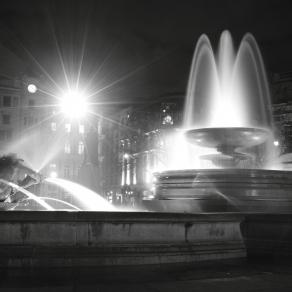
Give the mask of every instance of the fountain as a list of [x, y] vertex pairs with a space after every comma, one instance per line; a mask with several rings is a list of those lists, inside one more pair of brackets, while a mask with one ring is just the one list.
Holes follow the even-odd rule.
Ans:
[[[183, 132], [179, 134], [177, 142], [189, 151], [183, 151], [189, 161], [197, 155], [200, 163], [208, 162], [211, 167], [200, 168], [193, 165], [184, 168], [183, 162], [180, 168], [156, 173], [156, 189], [151, 208], [161, 212], [123, 212], [111, 210], [96, 212], [96, 198], [85, 211], [78, 211], [79, 206], [71, 206], [75, 212], [30, 211], [0, 212], [0, 247], [5, 247], [5, 251], [0, 258], [0, 267], [35, 268], [41, 267], [52, 268], [88, 268], [104, 266], [179, 263], [188, 263], [205, 260], [242, 258], [246, 256], [246, 246], [243, 238], [244, 234], [249, 249], [250, 239], [257, 238], [257, 244], [261, 242], [261, 230], [266, 231], [268, 226], [276, 226], [271, 234], [277, 234], [278, 230], [291, 234], [290, 225], [281, 223], [291, 221], [289, 216], [276, 219], [272, 216], [261, 218], [247, 217], [242, 211], [283, 213], [291, 210], [292, 204], [288, 196], [292, 190], [292, 172], [268, 169], [273, 156], [271, 151], [273, 138], [270, 98], [263, 64], [259, 50], [253, 37], [249, 33], [244, 37], [235, 56], [230, 32], [222, 32], [219, 53], [216, 61], [208, 38], [204, 35], [199, 39], [193, 60], [188, 89]], [[268, 231], [263, 235], [271, 244]], [[78, 187], [79, 196], [84, 195], [84, 190]], [[210, 151], [198, 152], [198, 146]], [[51, 180], [51, 182], [65, 185], [62, 181]], [[272, 219], [274, 225], [265, 224]]]
[[[246, 34], [243, 38], [236, 55], [234, 50], [231, 36], [228, 31], [224, 31], [221, 36], [217, 58], [215, 58], [209, 39], [206, 35], [201, 36], [197, 44], [192, 64], [187, 93], [183, 129], [184, 135], [180, 136], [191, 150], [189, 155], [199, 156], [200, 163], [209, 162], [209, 167], [171, 170], [156, 173], [154, 209], [168, 211], [201, 212], [244, 211], [277, 213], [290, 211], [292, 207], [289, 195], [292, 190], [292, 172], [271, 169], [270, 165], [273, 159], [273, 143], [271, 105], [268, 85], [262, 58], [255, 40], [251, 34]], [[202, 154], [195, 150], [198, 146], [211, 152]]]

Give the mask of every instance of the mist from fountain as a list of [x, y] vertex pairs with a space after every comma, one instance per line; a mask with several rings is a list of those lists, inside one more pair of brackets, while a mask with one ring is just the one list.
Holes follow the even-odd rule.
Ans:
[[9, 182], [3, 179], [0, 179], [0, 183], [1, 182], [11, 187], [12, 187], [25, 195], [30, 199], [33, 200], [39, 204], [48, 211], [52, 211], [55, 209], [53, 208], [43, 200], [37, 196], [25, 189], [11, 182]]
[[198, 41], [194, 55], [188, 84], [183, 128], [187, 129], [213, 127], [253, 127], [266, 128], [270, 129], [272, 127], [271, 102], [268, 84], [263, 61], [256, 41], [252, 35], [248, 33], [244, 36], [239, 47], [236, 55], [231, 35], [228, 31], [224, 31], [221, 35], [218, 54], [216, 59], [209, 40], [206, 35], [202, 35]]
[[[70, 208], [66, 210], [77, 211], [116, 211], [117, 209], [110, 203], [99, 195], [93, 191], [81, 185], [74, 182], [63, 179], [57, 178], [47, 178], [43, 181], [49, 183], [56, 185], [64, 190], [74, 197], [80, 207], [66, 201], [48, 196], [37, 196], [25, 189], [15, 184], [2, 179], [0, 181], [1, 182], [16, 189], [27, 197], [15, 203], [11, 203], [11, 206], [7, 209], [11, 210], [34, 209], [40, 210], [43, 208], [48, 211], [53, 211], [64, 210], [60, 205], [64, 205]], [[33, 201], [38, 203], [42, 208], [27, 206], [24, 203], [28, 201]], [[46, 201], [50, 201], [58, 203], [58, 206], [54, 206], [49, 205]]]
[[[37, 197], [40, 199], [44, 201], [50, 201], [54, 202], [58, 204], [58, 206], [54, 206], [54, 211], [63, 210], [65, 209], [63, 208], [61, 208], [60, 205], [62, 206], [63, 205], [67, 207], [69, 207], [69, 209], [67, 208], [64, 210], [69, 211], [81, 211], [83, 210], [74, 205], [63, 200], [58, 199], [51, 197]], [[25, 198], [21, 200], [12, 208], [9, 210], [21, 210], [25, 207], [22, 206], [28, 201], [35, 201], [31, 198]], [[27, 206], [25, 206], [29, 208], [31, 207]], [[53, 207], [52, 205], [51, 207]]]
[[[265, 160], [260, 167], [269, 168], [271, 163], [275, 158], [275, 148], [273, 144], [271, 102], [269, 89], [263, 61], [256, 40], [249, 32], [243, 38], [236, 53], [230, 32], [225, 30], [221, 35], [217, 56], [215, 55], [208, 37], [204, 34], [198, 40], [194, 54], [189, 77], [182, 128], [176, 133], [169, 137], [169, 141], [166, 145], [167, 159], [163, 170], [177, 169], [220, 168], [214, 160], [222, 160], [223, 155], [226, 160], [224, 165], [236, 165], [235, 160], [249, 161], [255, 158], [252, 147], [263, 146], [261, 150]], [[243, 161], [241, 165], [248, 165], [253, 168], [259, 165], [254, 166]], [[214, 136], [220, 140], [209, 143]], [[230, 140], [238, 142], [230, 147]], [[184, 133], [194, 131], [186, 136]], [[201, 129], [206, 129], [203, 134]], [[251, 154], [248, 149], [252, 149]], [[207, 159], [199, 159], [203, 157]]]
[[164, 170], [155, 173], [155, 185], [153, 199], [159, 202], [163, 209], [172, 212], [178, 210], [196, 212], [200, 210], [204, 212], [235, 212], [239, 211], [268, 212], [284, 212], [292, 207], [290, 201], [291, 187], [291, 172], [273, 168], [278, 152], [274, 143], [271, 99], [263, 61], [257, 44], [253, 36], [248, 33], [244, 36], [236, 53], [231, 36], [228, 31], [223, 31], [220, 40], [218, 54], [214, 54], [209, 38], [204, 34], [198, 40], [191, 67], [187, 91], [182, 129], [168, 138], [166, 150], [168, 165]]
[[82, 210], [95, 211], [115, 211], [116, 209], [114, 206], [105, 199], [93, 191], [77, 183], [63, 179], [57, 178], [46, 178], [45, 181], [46, 182], [56, 185], [68, 192], [82, 205]]
[[41, 171], [47, 164], [63, 150], [62, 146], [63, 144], [62, 137], [54, 137], [46, 143], [39, 143], [42, 138], [42, 134], [37, 129], [32, 129], [31, 131], [20, 137], [14, 139], [4, 147], [2, 151], [2, 155], [6, 155], [8, 153], [17, 153], [17, 156], [22, 158], [26, 163], [29, 167], [37, 171]]

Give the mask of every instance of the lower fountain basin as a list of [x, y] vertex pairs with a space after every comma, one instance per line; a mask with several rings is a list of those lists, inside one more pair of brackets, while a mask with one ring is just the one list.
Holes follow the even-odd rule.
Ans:
[[13, 267], [26, 269], [39, 267], [60, 268], [70, 267], [87, 268], [107, 266], [183, 263], [207, 260], [241, 258], [246, 256], [246, 251], [240, 229], [240, 225], [244, 218], [241, 214], [175, 214], [144, 212], [85, 212], [43, 211], [9, 211], [0, 213], [0, 268], [5, 269]]
[[291, 212], [292, 208], [292, 172], [286, 171], [255, 169], [197, 169], [193, 170], [187, 170], [167, 171], [155, 174], [156, 178], [155, 187], [154, 201], [145, 201], [146, 205], [153, 210], [171, 212], [177, 211], [184, 212], [255, 212], [283, 213]]

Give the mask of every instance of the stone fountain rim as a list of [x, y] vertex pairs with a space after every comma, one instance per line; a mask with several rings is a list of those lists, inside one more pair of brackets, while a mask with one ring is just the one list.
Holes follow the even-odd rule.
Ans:
[[[203, 128], [195, 128], [186, 130], [184, 134], [188, 140], [193, 143], [209, 148], [214, 148], [218, 147], [222, 145], [228, 145], [236, 148], [245, 147], [255, 146], [262, 143], [267, 140], [269, 135], [272, 133], [270, 129], [266, 128], [258, 127], [205, 127]], [[247, 137], [242, 138], [243, 135], [246, 136], [245, 134], [252, 135], [260, 135], [259, 140], [255, 140], [250, 137], [247, 141]], [[225, 141], [227, 136], [228, 142]]]
[[192, 222], [215, 222], [219, 220], [227, 222], [232, 221], [236, 218], [237, 219], [243, 218], [243, 215], [237, 213], [221, 214], [216, 212], [205, 214], [184, 213], [139, 211], [137, 212], [109, 211], [26, 211], [19, 210], [15, 211], [0, 211], [0, 223], [9, 222], [9, 223], [16, 222], [28, 223], [53, 222], [106, 222], [116, 224], [146, 223], [150, 223], [167, 222], [171, 223]]
[[221, 175], [236, 175], [240, 174], [240, 175], [244, 174], [249, 175], [287, 175], [292, 177], [292, 171], [286, 170], [263, 169], [243, 168], [231, 168], [219, 169], [221, 168], [216, 169], [212, 168], [214, 169], [185, 169], [179, 170], [181, 169], [173, 170], [167, 170], [159, 172], [153, 173], [154, 177], [158, 178], [164, 176], [175, 176], [196, 175], [200, 173], [201, 174], [212, 175], [216, 174]]

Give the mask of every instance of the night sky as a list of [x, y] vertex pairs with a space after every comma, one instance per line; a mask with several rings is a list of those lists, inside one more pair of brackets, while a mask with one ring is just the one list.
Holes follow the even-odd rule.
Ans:
[[251, 32], [256, 38], [261, 49], [268, 73], [292, 71], [292, 1], [281, 0], [269, 1], [212, 1], [208, 0], [200, 1], [136, 1], [85, 1], [2, 1], [0, 13], [0, 41], [5, 50], [16, 55], [23, 63], [23, 68], [19, 69], [19, 61], [11, 61], [13, 55], [0, 59], [2, 70], [11, 64], [17, 74], [28, 73], [39, 78], [43, 87], [54, 93], [58, 91], [56, 83], [62, 88], [66, 88], [66, 79], [63, 72], [67, 71], [67, 78], [70, 84], [75, 84], [80, 70], [80, 87], [88, 86], [89, 94], [98, 93], [94, 99], [116, 103], [125, 102], [138, 102], [150, 101], [169, 93], [184, 93], [186, 86], [192, 55], [198, 38], [203, 32], [209, 36], [215, 49], [223, 29], [230, 29], [237, 47], [245, 32]]

